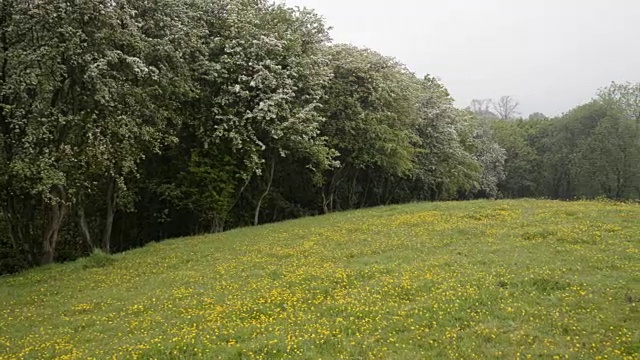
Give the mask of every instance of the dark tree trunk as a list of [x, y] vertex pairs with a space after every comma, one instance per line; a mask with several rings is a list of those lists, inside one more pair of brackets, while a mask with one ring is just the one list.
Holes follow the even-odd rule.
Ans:
[[20, 251], [19, 242], [17, 238], [16, 240], [15, 230], [13, 229], [14, 225], [12, 222], [11, 217], [8, 213], [7, 209], [3, 208], [0, 212], [1, 217], [2, 216], [3, 220], [9, 227], [8, 235], [13, 249], [15, 251]]
[[65, 191], [60, 187], [58, 187], [58, 196], [54, 195], [55, 203], [51, 203], [47, 205], [49, 208], [45, 231], [42, 243], [42, 254], [40, 258], [40, 265], [53, 263], [55, 256], [55, 251], [59, 237], [60, 230], [67, 212], [66, 195]]
[[113, 222], [115, 214], [116, 197], [115, 180], [110, 178], [107, 191], [106, 202], [107, 209], [106, 212], [105, 225], [102, 242], [102, 251], [108, 254], [111, 251], [110, 246], [111, 235], [113, 226]]
[[228, 207], [223, 214], [219, 216], [214, 225], [214, 229], [212, 229], [212, 232], [224, 232], [225, 225], [228, 219], [229, 214], [241, 199], [242, 195], [249, 184], [252, 176], [248, 176], [245, 181], [243, 185], [238, 192], [233, 202]]
[[339, 177], [340, 174], [344, 168], [339, 168], [333, 172], [327, 191], [329, 192], [325, 195], [324, 186], [322, 191], [323, 203], [323, 210], [325, 214], [327, 214], [334, 211], [334, 201], [336, 197], [336, 190], [337, 186], [340, 182]]
[[274, 176], [275, 162], [275, 155], [272, 159], [267, 187], [263, 194], [261, 196], [256, 207], [254, 217], [254, 226], [257, 226], [259, 223], [259, 216], [262, 203], [264, 199], [268, 194], [270, 191], [272, 184]]
[[395, 195], [395, 191], [397, 190], [397, 186], [392, 183], [394, 182], [391, 182], [387, 191], [387, 194], [385, 200], [385, 206], [390, 204], [392, 201]]
[[350, 185], [349, 186], [349, 196], [348, 194], [349, 202], [349, 209], [351, 209], [355, 208], [357, 201], [357, 197], [355, 193], [357, 185], [357, 182], [359, 174], [359, 169], [356, 169], [356, 170]]
[[328, 214], [329, 212], [329, 207], [328, 209], [329, 201], [325, 195], [325, 191], [324, 186], [321, 192], [322, 200], [322, 205], [324, 214]]
[[366, 207], [367, 199], [370, 186], [371, 180], [370, 176], [367, 176], [367, 179], [365, 187], [363, 197], [362, 195], [362, 200], [360, 204], [360, 208], [362, 208]]
[[224, 227], [225, 221], [221, 216], [216, 215], [212, 221], [209, 233], [219, 233], [224, 231]]
[[89, 228], [87, 222], [84, 206], [81, 202], [78, 206], [78, 210], [79, 224], [81, 232], [85, 240], [92, 250], [96, 248], [91, 238], [91, 236]]
[[34, 207], [33, 199], [29, 198], [18, 198], [13, 195], [8, 195], [6, 205], [3, 209], [3, 213], [9, 227], [9, 234], [15, 249], [21, 253], [30, 265], [37, 265], [39, 262], [39, 249], [41, 240], [39, 235], [35, 234], [33, 229], [37, 224], [36, 215], [37, 211]]

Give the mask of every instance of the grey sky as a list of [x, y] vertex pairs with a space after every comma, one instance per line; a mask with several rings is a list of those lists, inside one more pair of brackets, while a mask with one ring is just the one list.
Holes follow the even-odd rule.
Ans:
[[600, 87], [606, 86], [612, 81], [640, 81], [640, 0], [349, 0], [285, 0], [289, 5], [311, 7], [326, 18], [327, 24], [333, 27], [331, 34], [335, 42], [346, 42], [370, 48], [400, 60], [420, 76], [429, 73], [442, 79], [460, 106], [467, 106], [473, 98], [497, 98], [503, 95], [512, 95], [520, 101], [523, 116], [538, 110], [548, 115], [558, 115], [592, 98]]

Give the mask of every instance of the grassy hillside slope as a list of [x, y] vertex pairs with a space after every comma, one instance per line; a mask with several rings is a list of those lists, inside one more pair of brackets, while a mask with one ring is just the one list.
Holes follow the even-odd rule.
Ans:
[[298, 358], [302, 359], [367, 358], [404, 359], [437, 358], [617, 358], [638, 359], [640, 349], [640, 206], [592, 202], [560, 202], [524, 200], [418, 204], [343, 213], [227, 232], [223, 234], [173, 240], [109, 258], [99, 256], [0, 279], [0, 359], [47, 358], [74, 359], [97, 358]]

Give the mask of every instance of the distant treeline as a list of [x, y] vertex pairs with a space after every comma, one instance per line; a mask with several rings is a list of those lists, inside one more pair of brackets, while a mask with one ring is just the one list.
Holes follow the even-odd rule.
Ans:
[[555, 119], [538, 119], [495, 122], [492, 127], [495, 138], [508, 153], [504, 166], [507, 177], [499, 185], [500, 192], [508, 197], [545, 197], [557, 199], [568, 199], [605, 197], [611, 199], [638, 199], [640, 195], [640, 84], [614, 84], [600, 92], [598, 98], [589, 103], [578, 107]]
[[398, 61], [366, 49], [331, 44], [324, 22], [313, 11], [257, 0], [1, 0], [0, 9], [0, 274], [42, 264], [73, 259], [98, 248], [105, 252], [121, 251], [170, 237], [222, 231], [231, 228], [350, 209], [413, 201], [508, 197], [585, 197], [636, 198], [640, 193], [640, 85], [613, 85], [601, 91], [595, 100], [555, 120], [539, 115], [529, 120], [515, 119], [517, 104], [508, 96], [493, 104], [477, 100], [469, 109], [456, 109], [446, 88], [433, 76], [417, 77]]

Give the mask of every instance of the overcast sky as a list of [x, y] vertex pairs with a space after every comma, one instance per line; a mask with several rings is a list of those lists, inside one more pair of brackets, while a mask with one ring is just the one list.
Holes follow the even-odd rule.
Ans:
[[497, 98], [503, 95], [513, 95], [521, 104], [520, 110], [525, 117], [532, 112], [539, 111], [551, 116], [560, 114], [592, 98], [599, 88], [607, 85], [612, 81], [640, 81], [640, 0], [356, 0], [285, 0], [289, 5], [311, 7], [325, 18], [335, 42], [344, 42], [367, 47], [398, 59], [420, 76], [428, 73], [441, 78], [460, 106], [466, 106], [475, 98]]

